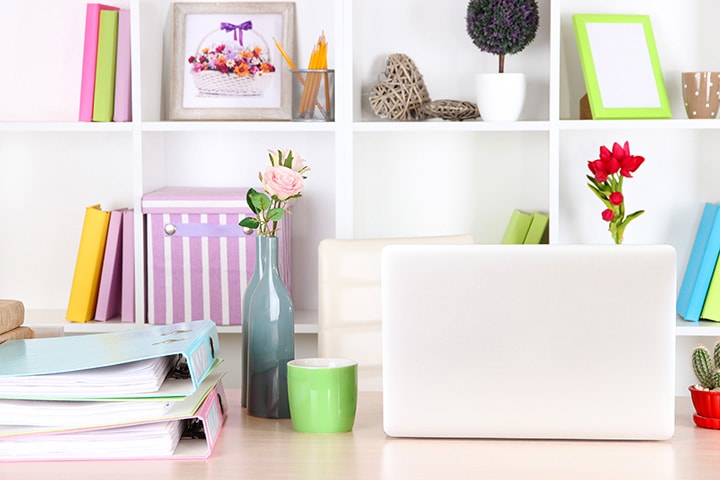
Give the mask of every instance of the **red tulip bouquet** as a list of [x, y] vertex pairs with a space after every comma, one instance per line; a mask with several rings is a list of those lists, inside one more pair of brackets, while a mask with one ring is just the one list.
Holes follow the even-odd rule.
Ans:
[[600, 146], [600, 158], [588, 162], [588, 166], [593, 176], [587, 174], [588, 186], [603, 203], [606, 207], [601, 214], [604, 221], [609, 222], [608, 230], [616, 244], [622, 244], [625, 229], [630, 222], [644, 213], [643, 209], [628, 215], [625, 212], [625, 199], [622, 192], [623, 178], [632, 178], [632, 174], [637, 170], [644, 161], [644, 157], [630, 154], [629, 144], [627, 140], [622, 147], [617, 143], [613, 143], [612, 152], [604, 146]]

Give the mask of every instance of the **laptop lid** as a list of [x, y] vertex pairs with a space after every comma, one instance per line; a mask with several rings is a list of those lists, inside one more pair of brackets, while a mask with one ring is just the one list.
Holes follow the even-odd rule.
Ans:
[[415, 437], [553, 438], [574, 439], [667, 439], [674, 433], [674, 411], [676, 251], [668, 245], [405, 245], [385, 247], [382, 256], [383, 372], [384, 429], [388, 436]]

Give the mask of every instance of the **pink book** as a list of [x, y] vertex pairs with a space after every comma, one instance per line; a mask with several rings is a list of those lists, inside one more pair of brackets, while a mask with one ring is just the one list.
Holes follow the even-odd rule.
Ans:
[[107, 321], [120, 314], [121, 284], [121, 262], [122, 240], [122, 223], [124, 212], [123, 210], [112, 210], [110, 218], [105, 251], [103, 261], [95, 316], [95, 320], [103, 321]]
[[92, 121], [94, 96], [95, 74], [100, 12], [102, 10], [120, 10], [116, 7], [97, 3], [88, 3], [86, 9], [86, 20], [81, 85], [79, 120], [88, 122]]
[[122, 256], [121, 314], [121, 322], [135, 322], [135, 300], [134, 255], [134, 211], [130, 209], [124, 211], [123, 223]]
[[131, 45], [130, 36], [130, 11], [126, 9], [119, 10], [118, 29], [118, 36], [116, 60], [116, 73], [113, 122], [126, 122], [132, 120], [131, 109], [131, 60], [130, 49]]

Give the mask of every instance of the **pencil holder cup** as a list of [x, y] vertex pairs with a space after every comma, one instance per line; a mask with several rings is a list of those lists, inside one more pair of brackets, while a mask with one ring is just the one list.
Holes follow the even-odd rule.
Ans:
[[297, 69], [292, 71], [293, 75], [292, 102], [292, 120], [299, 121], [334, 121], [334, 70], [321, 70]]

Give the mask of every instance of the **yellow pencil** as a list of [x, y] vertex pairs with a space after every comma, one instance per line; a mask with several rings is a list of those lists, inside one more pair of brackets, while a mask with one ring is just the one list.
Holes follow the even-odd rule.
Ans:
[[[291, 70], [294, 71], [295, 75], [303, 87], [305, 86], [305, 82], [301, 74], [296, 71], [296, 68], [294, 63], [279, 42], [273, 37], [273, 41], [288, 65]], [[322, 111], [324, 116], [325, 114], [321, 105], [316, 101], [318, 108]]]

